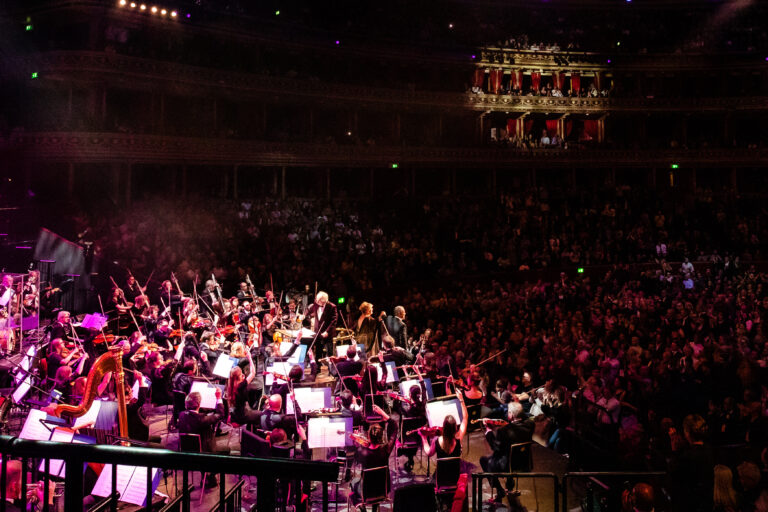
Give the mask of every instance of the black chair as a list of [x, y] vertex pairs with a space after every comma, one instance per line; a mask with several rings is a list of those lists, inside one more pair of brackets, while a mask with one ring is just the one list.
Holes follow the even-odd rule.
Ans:
[[171, 420], [173, 425], [177, 424], [180, 413], [185, 410], [185, 406], [186, 394], [182, 391], [173, 391], [173, 411]]
[[436, 462], [435, 477], [435, 485], [436, 495], [441, 495], [450, 494], [451, 496], [455, 493], [458, 486], [458, 482], [461, 471], [461, 457], [447, 457], [445, 458], [438, 458]]
[[[509, 472], [531, 472], [533, 469], [533, 451], [532, 449], [533, 441], [527, 441], [529, 442], [517, 443], [510, 445], [509, 464]], [[519, 490], [519, 479], [515, 481], [514, 488]], [[535, 494], [535, 479], [533, 479]], [[510, 490], [509, 484], [506, 489]]]
[[245, 429], [241, 429], [241, 456], [264, 457], [271, 457], [271, 445], [266, 439], [251, 432]]
[[363, 506], [372, 506], [373, 512], [377, 511], [380, 504], [386, 502], [391, 501], [390, 496], [390, 474], [388, 465], [379, 467], [366, 469], [361, 472], [361, 479], [360, 486]]
[[[199, 434], [179, 434], [179, 452], [202, 453], [201, 439]], [[207, 474], [205, 472], [201, 472], [201, 490], [199, 503], [201, 503], [204, 495]]]
[[378, 423], [383, 421], [383, 417], [373, 411], [373, 404], [378, 405], [381, 409], [386, 410], [387, 406], [385, 398], [383, 395], [373, 395], [369, 394], [364, 396], [363, 407], [363, 418], [366, 423]]
[[424, 417], [406, 417], [400, 416], [400, 425], [398, 433], [398, 450], [397, 454], [401, 456], [401, 451], [409, 452], [413, 450], [418, 451], [422, 445], [420, 437], [416, 434], [411, 434], [410, 436], [406, 436], [407, 433], [417, 429], [425, 425], [426, 421]]

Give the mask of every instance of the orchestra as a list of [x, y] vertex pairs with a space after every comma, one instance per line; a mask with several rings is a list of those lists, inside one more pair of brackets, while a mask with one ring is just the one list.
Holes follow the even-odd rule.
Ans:
[[[236, 294], [227, 299], [213, 274], [200, 291], [183, 289], [173, 274], [153, 294], [146, 294], [150, 281], [142, 287], [131, 273], [122, 289], [113, 278], [102, 326], [87, 325], [83, 318], [61, 309], [47, 328], [41, 355], [47, 366], [40, 383], [50, 402], [81, 406], [85, 398], [114, 399], [125, 392], [126, 411], [131, 408], [129, 435], [138, 441], [148, 441], [149, 429], [141, 407], [146, 403], [169, 407], [168, 429], [201, 435], [204, 450], [215, 450], [215, 433], [225, 428], [245, 428], [296, 447], [296, 452], [308, 457], [317, 452], [307, 449], [307, 431], [312, 436], [313, 418], [332, 417], [351, 418], [351, 431], [342, 431], [346, 440], [334, 448], [334, 460], [354, 462], [362, 469], [384, 466], [397, 443], [396, 456], [405, 456], [405, 474], [414, 475], [414, 458], [420, 450], [427, 457], [462, 457], [462, 441], [472, 424], [487, 430], [514, 428], [521, 432], [516, 412], [520, 398], [541, 396], [541, 392], [511, 393], [502, 386], [486, 394], [485, 360], [455, 368], [428, 349], [432, 330], [424, 330], [418, 339], [406, 338], [405, 308], [397, 306], [392, 317], [383, 312], [374, 316], [372, 303], [363, 302], [358, 319], [348, 320], [323, 291], [316, 293], [314, 302], [301, 311], [302, 297], [266, 289], [260, 296], [249, 277], [239, 284]], [[12, 278], [3, 278], [0, 293], [7, 313], [15, 295], [22, 296], [24, 305], [39, 305], [39, 273], [17, 288]], [[433, 419], [427, 411], [434, 400], [453, 401], [456, 413]], [[330, 388], [331, 401], [306, 402], [306, 394], [298, 391], [305, 386]], [[113, 352], [125, 374], [120, 383], [103, 362]], [[509, 435], [486, 435], [494, 454], [506, 446]], [[198, 381], [216, 392], [208, 400], [192, 387]], [[488, 468], [499, 468], [504, 461], [500, 452], [484, 461]], [[359, 479], [351, 479], [352, 503], [359, 501]], [[417, 384], [405, 389], [401, 383], [415, 379]], [[317, 377], [321, 366], [328, 371]], [[493, 488], [504, 490], [496, 480]]]

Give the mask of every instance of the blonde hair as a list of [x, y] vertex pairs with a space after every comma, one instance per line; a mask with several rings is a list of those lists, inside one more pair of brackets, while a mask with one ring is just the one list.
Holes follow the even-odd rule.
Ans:
[[737, 507], [738, 501], [737, 494], [733, 487], [733, 475], [731, 469], [727, 466], [719, 464], [714, 467], [714, 482], [713, 503], [716, 508], [719, 506], [725, 509]]
[[371, 313], [372, 313], [373, 307], [372, 303], [366, 302], [362, 302], [359, 307], [359, 311], [364, 315]]
[[246, 352], [245, 345], [241, 342], [236, 342], [232, 344], [231, 349], [230, 356], [239, 358], [246, 357]]

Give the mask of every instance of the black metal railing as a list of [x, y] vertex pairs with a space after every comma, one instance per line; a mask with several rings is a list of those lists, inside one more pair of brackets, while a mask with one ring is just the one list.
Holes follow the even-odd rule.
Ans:
[[553, 488], [553, 511], [558, 512], [558, 500], [560, 485], [558, 477], [553, 473], [515, 472], [511, 473], [472, 473], [472, 510], [481, 512], [483, 503], [483, 484], [486, 479], [497, 478], [532, 479], [544, 479], [551, 480]]
[[[183, 481], [180, 505], [183, 511], [190, 511], [189, 473], [195, 471], [218, 474], [220, 479], [218, 510], [231, 510], [226, 506], [228, 501], [234, 503], [240, 499], [239, 486], [227, 493], [225, 489], [225, 475], [253, 476], [257, 478], [257, 508], [266, 511], [275, 509], [275, 489], [278, 480], [320, 482], [322, 491], [322, 508], [324, 512], [328, 510], [328, 484], [337, 480], [339, 466], [333, 463], [279, 458], [273, 459], [177, 452], [161, 449], [122, 446], [69, 444], [46, 441], [23, 440], [7, 436], [0, 436], [0, 453], [2, 457], [2, 468], [0, 472], [0, 512], [4, 512], [6, 508], [7, 486], [7, 464], [11, 458], [21, 459], [21, 482], [27, 482], [29, 459], [42, 460], [44, 473], [49, 474], [50, 459], [63, 459], [66, 463], [64, 478], [65, 485], [64, 502], [65, 510], [82, 510], [84, 494], [83, 489], [83, 468], [86, 463], [111, 464], [112, 470], [111, 510], [117, 511], [117, 465], [127, 465], [147, 468], [147, 483], [146, 510], [152, 510], [152, 468], [181, 471]], [[48, 510], [49, 486], [44, 484], [43, 509]], [[40, 465], [36, 463], [33, 467], [33, 481], [36, 481], [35, 473]], [[26, 509], [26, 492], [21, 492], [21, 499]], [[297, 503], [301, 498], [301, 493], [297, 493]]]
[[[483, 488], [485, 480], [495, 478], [530, 479], [534, 482], [538, 479], [551, 480], [552, 500], [548, 503], [539, 503], [537, 498], [537, 510], [569, 511], [569, 486], [578, 480], [586, 480], [594, 484], [603, 494], [608, 490], [619, 497], [625, 483], [630, 482], [636, 483], [642, 481], [663, 486], [666, 472], [635, 472], [607, 471], [605, 472], [575, 472], [565, 473], [561, 478], [553, 473], [542, 472], [476, 473], [472, 473], [472, 510], [479, 512], [483, 510]], [[587, 486], [585, 492], [579, 494], [583, 499], [586, 510], [595, 510], [600, 493], [592, 490], [593, 486]], [[611, 502], [608, 507], [601, 510], [615, 510], [615, 503]]]

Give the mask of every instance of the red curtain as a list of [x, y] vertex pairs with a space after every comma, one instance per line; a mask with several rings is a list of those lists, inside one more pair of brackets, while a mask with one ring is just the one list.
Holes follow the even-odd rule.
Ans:
[[540, 90], [541, 78], [541, 73], [537, 72], [532, 72], [531, 75], [532, 84], [532, 88], [535, 92], [536, 91]]
[[498, 94], [501, 87], [503, 73], [501, 69], [494, 69], [490, 71], [489, 82], [489, 92], [493, 94]]
[[571, 75], [571, 89], [578, 92], [581, 88], [580, 85], [580, 74], [577, 72], [572, 72]]
[[513, 119], [509, 118], [511, 119], [507, 119], [506, 127], [507, 127], [508, 136], [511, 137], [515, 136], [516, 134], [517, 119]]
[[546, 120], [546, 124], [547, 132], [550, 137], [555, 134], [558, 133], [558, 120], [556, 119], [552, 119], [550, 120]]
[[567, 120], [565, 124], [566, 132], [566, 137], [570, 135], [572, 131], [573, 127], [573, 121], [571, 120]]
[[563, 72], [559, 72], [555, 71], [552, 75], [553, 81], [553, 86], [558, 89], [562, 90], [564, 89], [565, 77], [565, 73]]
[[482, 68], [476, 68], [474, 72], [473, 81], [473, 87], [482, 88], [485, 77], [485, 70]]
[[597, 140], [598, 136], [598, 120], [584, 120], [584, 135], [583, 139], [588, 139]]
[[532, 129], [534, 124], [534, 119], [524, 120], [524, 126], [525, 132], [526, 134], [530, 133]]

